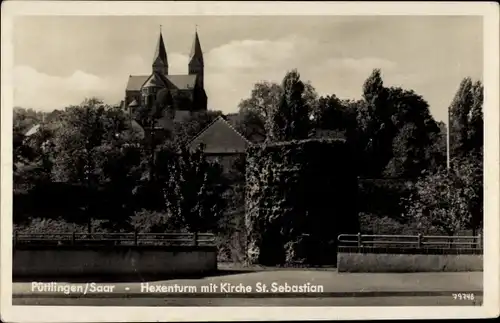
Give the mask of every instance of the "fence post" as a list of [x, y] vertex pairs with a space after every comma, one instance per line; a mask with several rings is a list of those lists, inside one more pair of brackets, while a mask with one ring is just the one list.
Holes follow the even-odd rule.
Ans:
[[357, 237], [358, 241], [358, 247], [362, 247], [362, 238], [361, 233], [358, 233]]
[[75, 238], [75, 233], [73, 230], [72, 235], [72, 245], [76, 244], [75, 243], [76, 237]]
[[137, 246], [138, 244], [138, 233], [136, 229], [134, 232], [134, 246]]
[[422, 248], [422, 235], [420, 232], [418, 235], [418, 247], [419, 249]]
[[481, 233], [478, 233], [477, 238], [477, 248], [480, 249], [482, 248], [482, 237]]
[[194, 246], [198, 246], [198, 232], [196, 232], [198, 231], [194, 232], [193, 236]]

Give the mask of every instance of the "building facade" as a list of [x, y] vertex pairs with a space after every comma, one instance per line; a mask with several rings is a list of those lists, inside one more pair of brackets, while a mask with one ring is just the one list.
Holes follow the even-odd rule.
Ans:
[[167, 91], [172, 101], [172, 110], [176, 118], [181, 118], [196, 112], [207, 110], [207, 97], [204, 86], [204, 64], [203, 55], [197, 30], [195, 33], [187, 67], [187, 74], [181, 75], [173, 75], [169, 74], [169, 69], [168, 58], [161, 30], [157, 43], [150, 73], [142, 75], [130, 75], [125, 92], [125, 97], [123, 103], [126, 110], [133, 116], [139, 108], [152, 107], [159, 93]]

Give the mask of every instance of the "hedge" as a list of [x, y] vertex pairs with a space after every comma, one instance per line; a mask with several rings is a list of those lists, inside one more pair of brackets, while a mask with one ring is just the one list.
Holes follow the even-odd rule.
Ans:
[[341, 233], [356, 233], [359, 229], [356, 206], [357, 178], [352, 153], [344, 140], [336, 139], [309, 139], [305, 140], [264, 144], [248, 148], [247, 153], [246, 182], [246, 203], [245, 222], [247, 234], [247, 255], [250, 262], [271, 265], [302, 261], [312, 264], [335, 263], [335, 251], [337, 236]]
[[358, 210], [360, 213], [371, 214], [381, 217], [386, 217], [394, 219], [398, 219], [401, 215], [405, 213], [405, 206], [402, 202], [412, 194], [413, 183], [411, 180], [397, 179], [358, 179]]

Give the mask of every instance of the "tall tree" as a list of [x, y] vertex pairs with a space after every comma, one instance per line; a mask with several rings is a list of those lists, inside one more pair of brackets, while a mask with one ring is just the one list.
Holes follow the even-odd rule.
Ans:
[[470, 131], [470, 119], [473, 106], [475, 106], [474, 113], [474, 117], [477, 121], [481, 104], [478, 96], [482, 90], [475, 88], [470, 77], [467, 77], [462, 80], [449, 108], [450, 120], [450, 156], [453, 158], [460, 158], [466, 156], [471, 150], [469, 137]]
[[473, 100], [471, 109], [469, 114], [468, 121], [468, 137], [469, 149], [471, 153], [476, 154], [481, 154], [483, 150], [484, 123], [483, 116], [483, 106], [484, 88], [481, 82], [478, 81], [473, 84], [472, 91]]
[[388, 88], [388, 102], [393, 113], [391, 117], [393, 133], [388, 134], [393, 136], [392, 143], [392, 157], [386, 167], [384, 172], [387, 176], [392, 177], [415, 178], [420, 176], [423, 170], [428, 169], [434, 162], [430, 160], [431, 151], [435, 145], [436, 135], [440, 130], [430, 113], [428, 103], [419, 95], [412, 91], [405, 90], [396, 87]]
[[361, 105], [357, 117], [357, 121], [359, 132], [359, 137], [358, 144], [360, 148], [360, 156], [362, 167], [365, 176], [372, 177], [380, 177], [385, 167], [392, 156], [392, 139], [391, 132], [393, 132], [392, 126], [390, 118], [393, 111], [390, 111], [390, 107], [387, 101], [388, 97], [388, 90], [384, 86], [380, 70], [376, 68], [363, 84], [363, 98], [366, 104]]
[[357, 116], [358, 138], [356, 145], [359, 149], [359, 154], [363, 176], [375, 178], [380, 177], [403, 177], [414, 178], [420, 176], [421, 171], [436, 163], [429, 159], [436, 156], [432, 152], [438, 139], [439, 127], [431, 115], [428, 104], [421, 96], [410, 90], [406, 90], [398, 87], [385, 87], [383, 83], [380, 70], [375, 69], [365, 82], [363, 88], [363, 97], [366, 104], [359, 105]]
[[267, 120], [267, 139], [271, 141], [281, 141], [308, 138], [311, 130], [311, 108], [304, 98], [304, 92], [305, 88], [304, 84], [300, 79], [300, 75], [295, 69], [286, 74], [283, 80], [282, 85], [283, 92], [282, 92], [279, 105], [274, 109], [270, 113]]
[[[242, 100], [239, 104], [239, 110], [240, 118], [237, 126], [239, 131], [247, 137], [255, 141], [259, 141], [264, 140], [269, 129], [266, 128], [267, 122], [272, 112], [277, 110], [280, 104], [284, 91], [283, 84], [265, 81], [262, 81], [255, 84], [252, 90], [249, 98]], [[311, 118], [316, 110], [318, 96], [313, 86], [308, 82], [303, 82], [304, 89], [302, 93], [302, 98], [310, 108], [310, 116]]]

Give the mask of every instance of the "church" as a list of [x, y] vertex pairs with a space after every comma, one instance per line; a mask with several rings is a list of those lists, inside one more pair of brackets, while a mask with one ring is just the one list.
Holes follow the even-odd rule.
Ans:
[[[155, 128], [159, 130], [168, 128], [173, 120], [180, 121], [198, 112], [207, 111], [207, 97], [204, 85], [204, 59], [198, 33], [196, 29], [189, 57], [186, 75], [173, 75], [169, 74], [168, 58], [161, 30], [156, 46], [150, 74], [140, 75], [130, 75], [128, 81], [125, 92], [125, 97], [122, 104], [132, 118], [136, 109], [146, 106], [152, 106], [158, 92], [164, 89], [168, 89], [172, 96], [173, 102], [173, 111], [169, 111], [156, 123]], [[216, 119], [198, 134], [189, 140], [189, 148], [194, 149], [200, 145], [204, 145], [206, 154], [219, 159], [244, 154], [251, 142], [236, 130], [234, 115], [227, 115]], [[133, 123], [143, 131], [142, 127], [132, 119]]]
[[[174, 110], [164, 115], [154, 127], [159, 130], [165, 129], [170, 126], [172, 120], [180, 121], [198, 112], [207, 111], [207, 97], [204, 86], [204, 61], [199, 36], [197, 30], [195, 33], [187, 67], [187, 75], [170, 75], [167, 54], [161, 30], [154, 53], [151, 73], [142, 75], [130, 75], [125, 91], [125, 96], [120, 105], [129, 113], [133, 127], [144, 133], [144, 129], [133, 117], [135, 110], [142, 106], [150, 106], [156, 98], [156, 94], [163, 89], [168, 89], [172, 95]], [[247, 148], [255, 142], [261, 141], [262, 138], [247, 138], [238, 132], [235, 127], [238, 119], [238, 114], [229, 114], [216, 119], [204, 129], [188, 140], [188, 146], [193, 150], [201, 144], [205, 147], [206, 156], [220, 161], [224, 164], [245, 153]], [[51, 127], [57, 127], [60, 123], [49, 123], [43, 122], [35, 124], [24, 133], [25, 140], [29, 140], [34, 135], [41, 132], [42, 126]]]
[[168, 89], [173, 99], [173, 106], [175, 113], [175, 118], [178, 119], [196, 112], [207, 110], [207, 97], [204, 86], [204, 64], [203, 55], [197, 30], [195, 33], [193, 42], [189, 57], [189, 61], [186, 67], [187, 74], [179, 75], [173, 75], [169, 74], [169, 69], [168, 58], [161, 30], [154, 53], [151, 73], [143, 75], [130, 75], [128, 81], [125, 92], [125, 97], [123, 103], [126, 110], [130, 115], [134, 115], [135, 110], [139, 107], [150, 105], [155, 99], [158, 92], [163, 89]]

